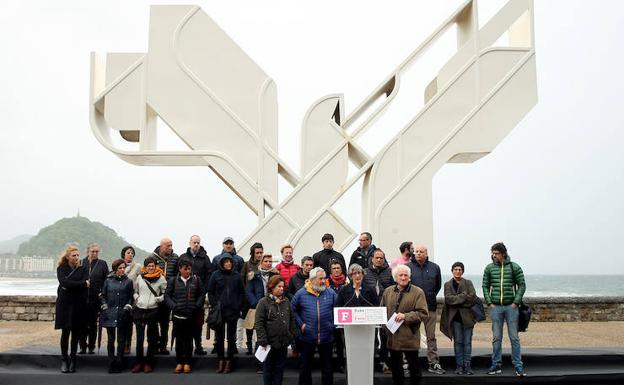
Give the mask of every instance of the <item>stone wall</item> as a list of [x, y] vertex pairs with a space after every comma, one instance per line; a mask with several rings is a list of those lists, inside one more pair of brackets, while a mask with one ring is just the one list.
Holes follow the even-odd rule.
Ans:
[[[553, 322], [600, 321], [624, 321], [624, 297], [534, 297], [532, 298], [525, 298], [525, 302], [533, 309], [532, 321]], [[50, 321], [54, 320], [55, 306], [55, 296], [0, 296], [0, 320]], [[438, 298], [439, 306], [438, 317], [440, 313], [444, 299]]]

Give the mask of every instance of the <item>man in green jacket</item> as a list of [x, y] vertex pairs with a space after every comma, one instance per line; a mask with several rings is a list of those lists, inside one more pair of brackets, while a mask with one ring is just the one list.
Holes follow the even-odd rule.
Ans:
[[523, 271], [517, 263], [511, 262], [505, 246], [502, 242], [492, 245], [491, 250], [492, 263], [488, 264], [484, 271], [482, 284], [485, 303], [489, 306], [492, 323], [493, 341], [492, 365], [486, 374], [493, 375], [502, 373], [502, 343], [503, 323], [506, 322], [512, 349], [512, 360], [517, 376], [524, 378], [525, 374], [521, 357], [521, 347], [518, 332], [518, 325], [519, 307], [526, 289]]

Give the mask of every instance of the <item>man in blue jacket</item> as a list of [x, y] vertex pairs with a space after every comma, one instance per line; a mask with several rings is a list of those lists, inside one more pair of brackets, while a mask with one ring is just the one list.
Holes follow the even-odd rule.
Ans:
[[301, 356], [301, 368], [299, 378], [299, 385], [312, 385], [311, 366], [315, 350], [318, 349], [321, 363], [322, 377], [322, 385], [333, 385], [332, 353], [334, 334], [333, 308], [336, 300], [336, 293], [326, 285], [324, 268], [316, 267], [310, 271], [309, 278], [303, 287], [297, 291], [292, 300], [292, 307], [297, 326], [300, 332], [299, 339], [302, 347]]
[[424, 291], [427, 302], [429, 315], [423, 322], [427, 340], [428, 371], [437, 374], [444, 374], [445, 372], [439, 363], [439, 359], [437, 347], [437, 340], [435, 334], [437, 300], [436, 298], [442, 286], [440, 269], [438, 265], [433, 262], [429, 261], [427, 248], [422, 245], [415, 246], [415, 254], [413, 259], [408, 265], [411, 270], [411, 283]]

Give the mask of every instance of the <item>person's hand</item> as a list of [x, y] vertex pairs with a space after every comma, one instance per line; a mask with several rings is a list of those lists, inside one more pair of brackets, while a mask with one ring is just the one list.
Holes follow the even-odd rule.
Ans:
[[518, 308], [518, 305], [514, 303], [511, 304], [512, 309], [514, 309]]
[[132, 307], [130, 304], [126, 304], [124, 307], [124, 310], [129, 311], [133, 308]]
[[307, 324], [302, 324], [300, 330], [301, 328], [301, 333], [304, 333], [306, 325]]
[[108, 309], [108, 305], [106, 304], [102, 304], [101, 306], [101, 310], [104, 311], [106, 311]]
[[489, 306], [490, 309], [494, 309], [496, 306], [497, 305], [491, 304]]
[[86, 287], [89, 288], [90, 286], [90, 282], [91, 281], [87, 280], [84, 282], [86, 283]]
[[395, 321], [398, 322], [405, 320], [405, 314], [403, 313], [397, 313], [396, 318], [395, 316]]

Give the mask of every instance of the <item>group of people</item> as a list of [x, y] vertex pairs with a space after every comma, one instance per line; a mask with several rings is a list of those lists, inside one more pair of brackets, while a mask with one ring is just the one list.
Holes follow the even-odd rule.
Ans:
[[[424, 326], [427, 343], [428, 372], [445, 374], [439, 360], [435, 332], [437, 313], [437, 295], [442, 287], [440, 267], [429, 259], [426, 246], [405, 242], [399, 246], [400, 256], [388, 262], [384, 251], [373, 245], [371, 233], [363, 232], [347, 266], [342, 254], [333, 249], [334, 239], [330, 233], [322, 236], [323, 250], [301, 259], [301, 266], [295, 263], [292, 245], [284, 245], [280, 250], [281, 262], [274, 267], [272, 254], [265, 253], [261, 243], [252, 244], [247, 262], [237, 254], [232, 237], [224, 238], [222, 252], [210, 259], [196, 234], [191, 237], [186, 252], [179, 257], [173, 252], [172, 241], [166, 237], [141, 265], [134, 261], [135, 251], [131, 246], [125, 247], [109, 269], [106, 262], [99, 258], [100, 248], [96, 243], [87, 247], [87, 257], [81, 260], [78, 248], [70, 245], [60, 257], [57, 272], [59, 283], [55, 327], [61, 330], [61, 372], [75, 372], [77, 354], [93, 354], [102, 329], [106, 328], [110, 372], [119, 372], [124, 368], [134, 329], [136, 333], [136, 357], [131, 368], [132, 372], [152, 372], [157, 354], [170, 354], [167, 349], [170, 323], [175, 341], [176, 373], [191, 373], [192, 355], [207, 355], [202, 346], [203, 324], [208, 323], [207, 336], [214, 330], [214, 351], [218, 358], [216, 373], [231, 373], [234, 369], [234, 358], [246, 339], [246, 353], [252, 355], [255, 347], [269, 348], [267, 358], [257, 365], [265, 384], [281, 384], [288, 350], [300, 358], [299, 384], [312, 384], [311, 363], [316, 351], [320, 358], [323, 385], [332, 385], [334, 371], [344, 372], [344, 341], [341, 329], [334, 327], [333, 307], [384, 306], [389, 316], [403, 323], [393, 334], [385, 328], [375, 334], [375, 347], [379, 354], [380, 368], [391, 370], [394, 384], [404, 383], [404, 357], [408, 364], [411, 384], [419, 383], [422, 373], [417, 361], [420, 344], [420, 324]], [[517, 328], [518, 310], [525, 288], [522, 269], [510, 260], [504, 244], [496, 243], [491, 248], [492, 262], [485, 268], [483, 282], [484, 302], [490, 307], [493, 335], [492, 365], [487, 374], [501, 374], [501, 348], [503, 324], [506, 320], [512, 346], [512, 360], [518, 376], [524, 376]], [[457, 374], [471, 374], [471, 341], [475, 319], [471, 309], [477, 296], [472, 282], [463, 278], [464, 264], [456, 261], [451, 268], [452, 279], [444, 284], [444, 304], [440, 320], [440, 331], [454, 341]], [[147, 352], [143, 350], [147, 332]], [[206, 296], [208, 300], [207, 318], [205, 310]]]

